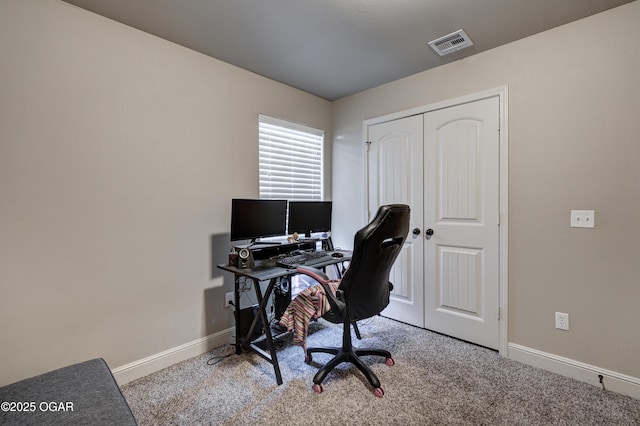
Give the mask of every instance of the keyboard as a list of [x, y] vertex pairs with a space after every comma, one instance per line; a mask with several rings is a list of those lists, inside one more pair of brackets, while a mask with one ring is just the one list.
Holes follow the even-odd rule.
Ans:
[[301, 253], [287, 256], [276, 260], [276, 265], [285, 268], [295, 268], [302, 265], [309, 266], [313, 266], [333, 260], [331, 252], [303, 252]]

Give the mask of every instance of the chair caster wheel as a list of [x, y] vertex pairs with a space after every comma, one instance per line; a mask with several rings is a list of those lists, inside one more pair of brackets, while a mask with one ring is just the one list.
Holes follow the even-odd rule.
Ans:
[[320, 384], [315, 384], [313, 385], [313, 389], [315, 392], [319, 394], [323, 392], [324, 390], [323, 386], [320, 382]]
[[395, 365], [395, 362], [393, 358], [387, 358], [385, 361], [386, 365], [391, 366]]
[[384, 396], [384, 391], [380, 386], [379, 388], [375, 388], [373, 392], [375, 396], [380, 398]]

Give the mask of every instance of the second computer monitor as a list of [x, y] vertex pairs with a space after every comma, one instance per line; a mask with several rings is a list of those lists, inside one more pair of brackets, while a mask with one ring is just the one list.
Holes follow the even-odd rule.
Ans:
[[289, 201], [288, 232], [290, 234], [295, 232], [300, 233], [304, 233], [306, 237], [310, 237], [311, 233], [320, 232], [327, 232], [331, 230], [332, 208], [332, 201]]

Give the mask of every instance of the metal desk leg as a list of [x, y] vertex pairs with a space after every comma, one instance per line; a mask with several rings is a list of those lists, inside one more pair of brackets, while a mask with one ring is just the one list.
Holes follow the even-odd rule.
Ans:
[[[266, 312], [266, 305], [270, 295], [276, 283], [276, 279], [271, 279], [263, 297], [259, 281], [253, 280], [255, 292], [259, 303], [258, 312], [264, 328], [264, 333], [266, 337], [266, 343], [269, 353], [265, 352], [263, 349], [252, 343], [250, 345], [253, 350], [273, 365], [277, 383], [279, 386], [283, 383], [272, 335]], [[258, 317], [255, 315], [247, 337], [251, 336], [256, 325]]]
[[242, 336], [240, 336], [241, 325], [240, 324], [240, 294], [239, 290], [240, 280], [240, 275], [234, 275], [234, 302], [235, 324], [235, 340], [236, 354], [239, 356], [242, 352], [241, 346], [243, 342]]

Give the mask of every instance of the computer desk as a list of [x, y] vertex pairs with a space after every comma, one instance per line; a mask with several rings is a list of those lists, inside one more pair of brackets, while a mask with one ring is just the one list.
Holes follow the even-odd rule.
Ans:
[[[267, 317], [266, 306], [275, 286], [279, 279], [297, 274], [296, 269], [290, 269], [277, 266], [274, 259], [268, 259], [255, 262], [254, 268], [239, 268], [226, 264], [217, 265], [218, 268], [234, 274], [234, 305], [237, 313], [235, 326], [236, 336], [236, 354], [242, 354], [242, 346], [250, 349], [272, 364], [278, 386], [283, 383], [274, 343], [274, 337]], [[248, 279], [252, 282], [258, 303], [257, 312], [246, 334], [241, 337], [240, 310], [240, 287], [242, 279]], [[314, 265], [315, 268], [323, 269], [328, 266], [340, 264], [351, 260], [351, 251], [335, 250], [343, 254], [343, 257], [335, 257], [323, 263]], [[263, 322], [264, 335], [257, 339], [250, 340], [259, 319]], [[269, 281], [267, 288], [263, 294], [259, 283]], [[264, 341], [266, 345], [266, 351], [256, 344]]]

